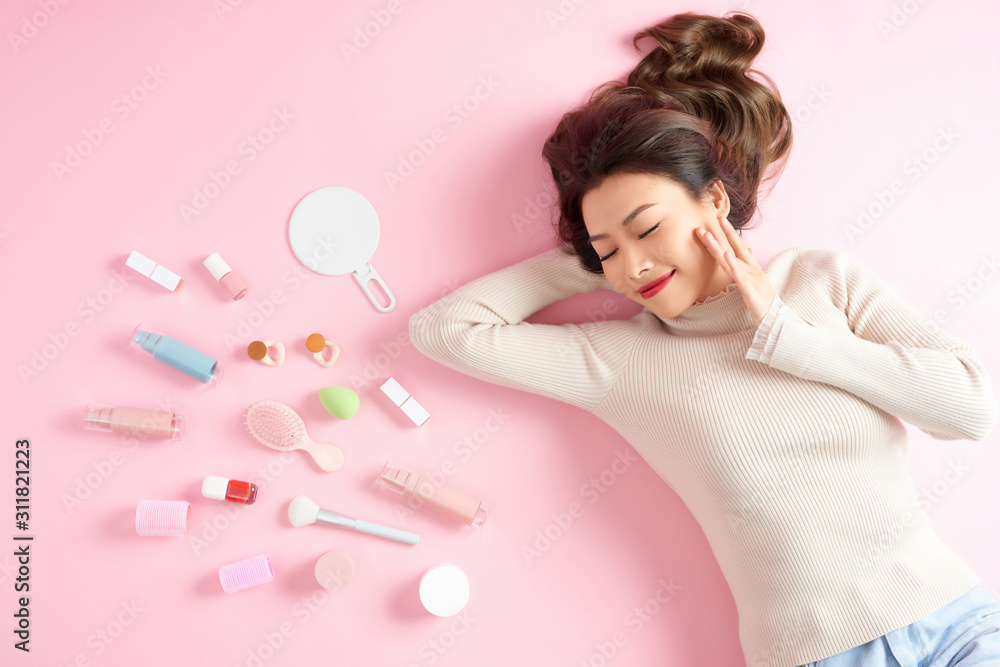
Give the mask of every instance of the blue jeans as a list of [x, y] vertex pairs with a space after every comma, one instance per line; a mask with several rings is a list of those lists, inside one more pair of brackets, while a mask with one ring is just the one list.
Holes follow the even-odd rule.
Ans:
[[1000, 667], [1000, 601], [980, 586], [976, 586], [967, 593], [929, 615], [911, 624], [892, 631], [867, 643], [818, 661], [808, 663], [802, 667]]

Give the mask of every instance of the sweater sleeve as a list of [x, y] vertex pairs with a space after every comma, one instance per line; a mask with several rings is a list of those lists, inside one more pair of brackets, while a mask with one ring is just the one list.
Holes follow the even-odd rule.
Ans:
[[624, 370], [637, 329], [626, 320], [613, 320], [557, 325], [526, 323], [524, 319], [547, 305], [577, 293], [592, 292], [599, 288], [613, 289], [604, 276], [587, 272], [576, 258], [557, 247], [470, 282], [412, 315], [409, 324], [409, 334], [416, 349], [433, 360], [467, 375], [492, 383], [541, 395], [593, 411], [610, 391]]
[[834, 303], [844, 313], [850, 332], [806, 323], [787, 303], [777, 297], [756, 331], [751, 347], [744, 356], [808, 380], [823, 382], [844, 389], [911, 424], [938, 440], [983, 440], [992, 431], [1000, 416], [987, 371], [969, 345], [962, 343], [925, 319], [879, 276], [845, 252], [809, 250], [795, 261], [808, 262], [808, 269], [825, 277]]

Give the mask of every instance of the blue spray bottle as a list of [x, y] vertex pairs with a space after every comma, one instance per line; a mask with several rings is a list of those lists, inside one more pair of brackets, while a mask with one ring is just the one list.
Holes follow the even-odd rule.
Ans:
[[155, 359], [200, 381], [205, 384], [217, 384], [222, 373], [222, 365], [214, 358], [176, 339], [158, 332], [143, 328], [141, 323], [133, 331], [131, 341], [132, 346], [147, 353]]

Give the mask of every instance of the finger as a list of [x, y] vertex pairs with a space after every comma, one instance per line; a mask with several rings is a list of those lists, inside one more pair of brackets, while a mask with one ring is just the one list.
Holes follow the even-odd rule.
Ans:
[[731, 261], [726, 255], [726, 251], [730, 248], [723, 248], [719, 241], [710, 230], [703, 228], [698, 228], [695, 233], [701, 240], [703, 244], [709, 251], [719, 264], [723, 266], [730, 278], [734, 277]]
[[724, 225], [720, 224], [723, 233], [721, 239], [714, 235], [712, 236], [718, 250], [720, 261], [728, 266], [731, 256], [735, 260], [738, 256], [735, 248], [731, 242]]
[[724, 254], [725, 250], [717, 237], [708, 228], [697, 228], [696, 234], [715, 259], [721, 263], [724, 261]]
[[733, 250], [735, 256], [753, 265], [753, 259], [741, 237], [729, 221], [727, 216], [720, 219], [720, 226]]

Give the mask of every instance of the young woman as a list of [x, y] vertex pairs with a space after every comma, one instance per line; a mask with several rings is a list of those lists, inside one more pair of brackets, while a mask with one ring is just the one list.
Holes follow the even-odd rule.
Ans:
[[[681, 497], [704, 530], [735, 598], [745, 659], [749, 666], [1000, 665], [1000, 602], [980, 586], [981, 578], [937, 537], [908, 474], [907, 421], [937, 440], [983, 440], [1000, 416], [986, 371], [971, 348], [930, 324], [882, 279], [850, 255], [837, 250], [787, 248], [761, 267], [739, 234], [755, 214], [761, 181], [776, 177], [792, 143], [790, 118], [776, 90], [747, 75], [765, 36], [754, 17], [737, 11], [722, 18], [682, 13], [636, 35], [658, 43], [622, 84], [599, 88], [586, 104], [565, 114], [543, 148], [559, 193], [559, 247], [469, 283], [412, 316], [409, 333], [418, 350], [443, 364], [491, 383], [548, 396], [588, 410], [616, 429]], [[559, 299], [600, 288], [613, 289], [646, 307], [631, 319], [554, 326], [524, 323], [524, 318]]]

